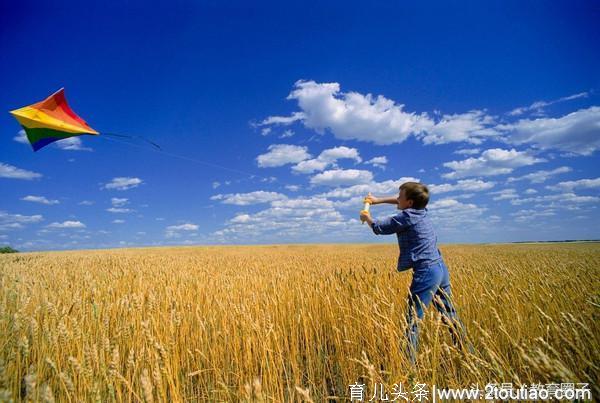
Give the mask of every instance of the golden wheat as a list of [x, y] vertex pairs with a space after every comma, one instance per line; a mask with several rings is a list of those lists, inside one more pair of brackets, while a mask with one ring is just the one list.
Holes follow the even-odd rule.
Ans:
[[379, 383], [389, 391], [394, 384], [410, 385], [418, 382], [456, 388], [477, 384], [512, 382], [515, 386], [534, 383], [589, 382], [595, 396], [599, 395], [600, 363], [600, 244], [583, 244], [448, 246], [441, 248], [451, 273], [455, 303], [477, 352], [471, 354], [456, 348], [439, 316], [431, 308], [422, 323], [418, 367], [411, 368], [404, 354], [404, 319], [410, 273], [395, 273], [396, 245], [308, 245], [160, 248], [32, 253], [0, 255], [0, 400], [31, 401], [316, 401], [349, 399], [349, 385], [359, 382], [371, 387]]

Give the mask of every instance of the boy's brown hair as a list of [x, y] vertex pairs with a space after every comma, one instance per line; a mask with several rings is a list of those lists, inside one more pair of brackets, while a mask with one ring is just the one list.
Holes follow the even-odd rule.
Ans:
[[400, 186], [400, 190], [404, 190], [405, 194], [405, 198], [408, 200], [412, 200], [413, 202], [412, 208], [417, 209], [423, 209], [427, 206], [429, 199], [429, 191], [427, 187], [423, 184], [416, 182], [405, 182]]

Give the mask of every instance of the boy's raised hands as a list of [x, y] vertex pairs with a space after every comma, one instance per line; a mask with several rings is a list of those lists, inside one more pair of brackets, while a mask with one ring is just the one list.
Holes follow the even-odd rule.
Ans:
[[374, 196], [369, 192], [367, 196], [364, 199], [364, 203], [368, 203], [373, 205], [379, 203], [379, 199]]

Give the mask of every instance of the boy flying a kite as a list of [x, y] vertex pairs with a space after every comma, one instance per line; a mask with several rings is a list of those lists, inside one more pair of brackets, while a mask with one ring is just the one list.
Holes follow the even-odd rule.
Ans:
[[408, 299], [408, 309], [406, 320], [408, 326], [406, 332], [408, 344], [407, 354], [411, 364], [415, 365], [418, 346], [418, 321], [424, 317], [424, 310], [432, 301], [436, 309], [440, 312], [445, 323], [449, 325], [454, 344], [460, 347], [467, 343], [469, 351], [473, 353], [473, 348], [466, 340], [466, 333], [462, 324], [451, 301], [451, 287], [449, 273], [437, 245], [437, 238], [428, 214], [427, 206], [429, 199], [429, 190], [425, 185], [415, 182], [406, 182], [399, 187], [399, 196], [378, 198], [369, 194], [365, 199], [365, 203], [374, 204], [396, 204], [401, 212], [397, 215], [380, 220], [371, 219], [370, 213], [366, 210], [361, 211], [360, 219], [367, 222], [375, 234], [380, 235], [397, 234], [400, 251], [397, 267], [397, 271], [404, 271], [413, 268], [413, 276]]

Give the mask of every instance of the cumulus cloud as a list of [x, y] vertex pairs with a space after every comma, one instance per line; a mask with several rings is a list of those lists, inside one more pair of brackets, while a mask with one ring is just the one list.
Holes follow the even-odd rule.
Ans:
[[388, 162], [388, 161], [386, 156], [379, 156], [371, 159], [365, 162], [365, 164], [373, 165], [375, 167], [386, 170], [385, 169]]
[[141, 179], [136, 177], [115, 177], [108, 183], [103, 186], [104, 189], [126, 190], [137, 187], [144, 182]]
[[564, 166], [551, 170], [541, 170], [528, 174], [524, 175], [520, 177], [511, 177], [507, 179], [507, 182], [511, 182], [523, 180], [528, 180], [532, 183], [543, 183], [551, 177], [559, 174], [571, 172], [573, 170], [569, 167]]
[[42, 174], [15, 167], [11, 165], [3, 163], [0, 163], [0, 178], [20, 179], [27, 180], [37, 179], [42, 177]]
[[258, 166], [263, 168], [270, 167], [277, 167], [293, 163], [298, 163], [311, 157], [307, 150], [307, 147], [285, 144], [273, 144], [268, 147], [268, 152], [257, 157]]
[[362, 94], [355, 92], [342, 92], [339, 83], [319, 83], [303, 80], [295, 82], [295, 87], [289, 95], [287, 99], [296, 100], [301, 110], [288, 117], [272, 116], [264, 120], [260, 125], [281, 124], [289, 124], [300, 121], [307, 127], [321, 133], [329, 130], [337, 139], [366, 141], [382, 145], [402, 143], [412, 134], [427, 144], [442, 144], [461, 141], [478, 144], [484, 139], [491, 136], [498, 136], [499, 132], [493, 128], [494, 118], [479, 110], [475, 110], [458, 114], [446, 114], [436, 121], [426, 113], [406, 112], [403, 104], [398, 104], [382, 95]]
[[[497, 117], [489, 115], [486, 111], [476, 109], [462, 113], [444, 114], [437, 112], [433, 114], [406, 111], [402, 105], [381, 95], [363, 94], [355, 92], [342, 92], [339, 82], [322, 83], [301, 80], [296, 82], [287, 99], [297, 101], [300, 110], [289, 116], [270, 116], [258, 125], [286, 125], [298, 122], [320, 134], [330, 131], [337, 139], [365, 141], [383, 145], [402, 143], [411, 135], [426, 144], [445, 144], [455, 142], [479, 144], [490, 138], [516, 145], [527, 144], [543, 150], [554, 149], [576, 155], [591, 155], [600, 145], [600, 107], [595, 106], [577, 111], [558, 118], [522, 119], [514, 122], [500, 123]], [[587, 93], [581, 93], [551, 101], [539, 101], [528, 107], [517, 108], [507, 115], [516, 116], [534, 110], [539, 112], [546, 106], [567, 100], [587, 97]], [[463, 155], [474, 155], [478, 150], [464, 149], [456, 152]]]
[[526, 152], [518, 151], [514, 149], [509, 150], [497, 149], [489, 149], [485, 151], [477, 158], [472, 157], [461, 161], [454, 161], [443, 163], [444, 166], [453, 170], [452, 172], [443, 174], [442, 177], [451, 179], [473, 176], [492, 176], [512, 173], [515, 168], [526, 166], [545, 161], [544, 159], [533, 157]]
[[560, 191], [571, 192], [575, 189], [593, 189], [600, 188], [600, 178], [593, 179], [581, 179], [573, 181], [567, 181], [561, 182], [555, 185], [550, 186], [546, 186], [547, 189], [556, 191]]
[[37, 196], [29, 195], [22, 198], [21, 199], [21, 200], [26, 201], [43, 204], [48, 205], [60, 204], [58, 200], [50, 200], [43, 196]]
[[432, 194], [437, 194], [451, 192], [455, 191], [468, 192], [474, 192], [487, 190], [493, 187], [496, 184], [493, 182], [486, 182], [482, 180], [472, 179], [467, 179], [463, 180], [458, 180], [456, 184], [439, 184], [441, 185], [432, 184], [427, 186]]
[[346, 170], [342, 169], [334, 169], [325, 171], [314, 176], [310, 180], [311, 185], [333, 186], [331, 187], [352, 185], [368, 183], [372, 181], [373, 175], [370, 171], [351, 169]]
[[357, 162], [361, 162], [362, 160], [357, 149], [343, 146], [327, 149], [321, 152], [317, 158], [302, 161], [293, 167], [292, 170], [299, 173], [312, 173], [316, 171], [321, 171], [330, 166], [336, 166], [337, 161], [340, 159], [351, 159]]
[[86, 228], [85, 224], [79, 221], [65, 221], [61, 223], [59, 222], [54, 222], [50, 224], [47, 226], [48, 228], [61, 229], [73, 229]]
[[281, 193], [264, 191], [254, 191], [247, 193], [223, 194], [214, 195], [209, 199], [214, 200], [221, 200], [221, 202], [225, 204], [240, 205], [247, 205], [264, 203], [268, 203], [277, 200], [285, 200], [287, 197]]
[[494, 123], [494, 119], [483, 111], [476, 110], [465, 113], [449, 115], [444, 115], [441, 120], [433, 125], [421, 134], [416, 135], [426, 144], [444, 144], [454, 142], [465, 142], [475, 144], [481, 144], [486, 137], [497, 137], [500, 133], [490, 126]]
[[594, 106], [589, 108], [576, 111], [559, 118], [522, 119], [514, 123], [500, 125], [496, 127], [507, 135], [506, 140], [512, 144], [531, 144], [540, 149], [545, 150], [554, 149], [577, 155], [590, 155], [600, 148], [600, 107]]
[[419, 132], [432, 125], [432, 121], [424, 114], [419, 114], [403, 111], [404, 105], [399, 105], [381, 95], [375, 97], [370, 94], [365, 95], [355, 92], [341, 93], [339, 83], [317, 83], [313, 81], [296, 81], [294, 90], [289, 94], [288, 99], [296, 100], [302, 112], [295, 112], [291, 117], [282, 117], [272, 116], [264, 120], [263, 124], [302, 122], [307, 127], [322, 133], [329, 129], [338, 139], [371, 141], [377, 144], [390, 144], [403, 142], [410, 134]]

